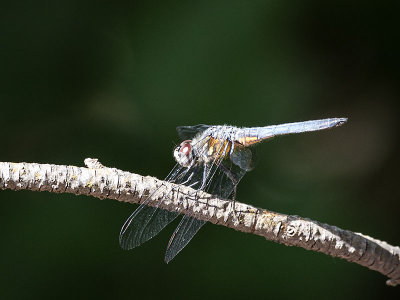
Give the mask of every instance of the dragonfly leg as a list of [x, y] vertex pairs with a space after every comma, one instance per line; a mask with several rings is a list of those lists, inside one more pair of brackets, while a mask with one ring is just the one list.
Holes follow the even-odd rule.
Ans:
[[233, 186], [232, 199], [232, 210], [234, 219], [238, 219], [238, 215], [237, 215], [235, 207], [236, 201], [236, 196], [238, 181], [234, 176], [233, 172], [227, 168], [227, 167], [222, 164], [220, 166], [227, 176], [232, 182]]
[[203, 175], [202, 183], [200, 189], [201, 190], [203, 190], [205, 188], [207, 181], [207, 164], [204, 164]]
[[234, 184], [233, 194], [232, 199], [232, 206], [233, 214], [236, 219], [238, 219], [238, 217], [235, 206], [236, 202], [236, 196], [237, 188], [237, 184]]

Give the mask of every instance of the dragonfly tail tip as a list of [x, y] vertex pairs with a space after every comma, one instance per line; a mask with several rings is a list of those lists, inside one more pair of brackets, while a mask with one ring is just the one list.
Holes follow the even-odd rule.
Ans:
[[348, 118], [338, 118], [335, 126], [337, 127], [342, 125], [346, 123], [348, 120]]

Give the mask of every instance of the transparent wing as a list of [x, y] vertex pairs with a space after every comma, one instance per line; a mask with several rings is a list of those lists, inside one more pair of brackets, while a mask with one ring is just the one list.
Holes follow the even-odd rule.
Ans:
[[206, 222], [206, 221], [198, 219], [192, 216], [184, 215], [181, 221], [171, 237], [166, 251], [165, 258], [165, 262], [168, 263], [185, 247], [199, 230]]
[[232, 163], [239, 167], [241, 169], [247, 171], [247, 172], [252, 170], [255, 166], [257, 160], [256, 156], [256, 152], [255, 148], [251, 147], [236, 147], [230, 156]]
[[178, 215], [178, 213], [171, 212], [154, 207], [148, 206], [142, 203], [126, 221], [121, 230], [119, 242], [122, 248], [128, 250], [136, 247], [147, 241], [156, 235], [167, 225], [175, 219]]
[[[223, 198], [227, 198], [236, 191], [236, 186], [247, 171], [234, 164], [228, 159], [224, 159], [228, 150], [228, 145], [221, 146], [219, 150], [222, 154], [220, 158], [215, 160], [211, 165], [203, 165], [203, 177], [201, 189], [209, 193]], [[199, 230], [207, 221], [197, 219], [195, 214], [190, 215], [184, 215], [184, 216], [172, 235], [166, 251], [165, 260], [168, 264], [190, 241]]]
[[[235, 164], [229, 159], [225, 159], [228, 150], [228, 144], [221, 144], [220, 148], [216, 150], [221, 153], [220, 157], [216, 159], [211, 163], [207, 165], [203, 164], [196, 164], [189, 168], [184, 168], [177, 164], [165, 180], [178, 184], [189, 186], [196, 190], [195, 194], [186, 196], [192, 199], [197, 199], [197, 191], [202, 190], [207, 192], [227, 199], [235, 189], [237, 184], [247, 171]], [[170, 194], [164, 196], [154, 208], [147, 205], [152, 199], [153, 193], [135, 210], [125, 223], [121, 230], [120, 237], [120, 244], [123, 249], [131, 249], [138, 246], [147, 241], [156, 235], [167, 225], [177, 217], [178, 213], [164, 210], [158, 207], [162, 202], [170, 197]], [[206, 221], [197, 219], [195, 214], [184, 216], [172, 236], [168, 245], [165, 258], [167, 263], [171, 260], [185, 247]], [[204, 139], [198, 143], [205, 143], [198, 146], [204, 146], [208, 139]], [[208, 148], [204, 147], [204, 152]]]
[[201, 124], [193, 126], [180, 126], [176, 128], [177, 132], [179, 136], [182, 140], [191, 140], [197, 133], [202, 132], [208, 128], [212, 126], [209, 125]]
[[[156, 190], [143, 201], [140, 205], [131, 215], [126, 221], [122, 227], [119, 238], [121, 249], [129, 250], [138, 246], [149, 240], [155, 236], [164, 228], [176, 218], [179, 214], [175, 212], [172, 212], [159, 208], [160, 204], [164, 201], [169, 198], [174, 191], [170, 191], [170, 194], [165, 195], [157, 204], [156, 206], [148, 206], [157, 190]], [[193, 166], [189, 168], [182, 167], [177, 163], [165, 180], [179, 185], [184, 185], [192, 187], [194, 189], [200, 189], [203, 184], [203, 178], [205, 175], [203, 166]]]
[[[147, 197], [125, 222], [121, 230], [119, 238], [120, 245], [123, 249], [128, 250], [138, 246], [147, 241], [156, 235], [167, 225], [175, 219], [178, 215], [178, 213], [168, 211], [159, 208], [159, 205], [170, 195], [165, 195], [155, 207], [147, 206], [152, 199], [152, 197], [157, 190]], [[166, 178], [166, 181], [179, 181], [187, 169], [182, 167], [177, 164]]]

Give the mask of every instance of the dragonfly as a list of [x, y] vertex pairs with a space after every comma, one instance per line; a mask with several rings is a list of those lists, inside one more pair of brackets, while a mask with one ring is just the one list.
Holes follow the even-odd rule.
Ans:
[[[254, 168], [255, 154], [254, 145], [277, 136], [323, 130], [340, 126], [347, 122], [347, 118], [329, 118], [324, 119], [274, 125], [262, 127], [251, 127], [243, 128], [225, 125], [217, 126], [208, 125], [182, 126], [177, 127], [178, 134], [183, 141], [174, 149], [173, 154], [176, 164], [164, 181], [173, 182], [178, 189], [182, 185], [193, 188], [196, 192], [191, 196], [196, 197], [198, 190], [218, 197], [231, 200], [234, 206], [236, 198], [237, 185], [246, 173]], [[130, 216], [123, 225], [119, 238], [120, 245], [123, 249], [128, 250], [136, 247], [156, 236], [166, 226], [178, 217], [179, 213], [160, 208], [160, 204], [177, 192], [173, 190], [168, 194], [162, 197], [155, 206], [147, 206], [155, 192], [149, 195]], [[165, 253], [165, 263], [169, 262], [184, 248], [207, 221], [198, 219], [194, 213], [184, 215], [171, 237]]]

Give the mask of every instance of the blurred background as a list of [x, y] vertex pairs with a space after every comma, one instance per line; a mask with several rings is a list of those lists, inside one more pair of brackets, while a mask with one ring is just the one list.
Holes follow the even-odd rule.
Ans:
[[[399, 246], [399, 132], [397, 103], [400, 95], [398, 1], [363, 2], [357, 1], [199, 1], [195, 3], [179, 1], [60, 1], [16, 1], [2, 4], [0, 12], [0, 123], [1, 133], [0, 161], [50, 163], [82, 166], [86, 157], [97, 157], [103, 164], [140, 174], [164, 178], [173, 166], [172, 148], [180, 141], [174, 128], [179, 125], [228, 124], [239, 126], [259, 126], [332, 117], [349, 117], [348, 125], [328, 131], [281, 137], [258, 146], [259, 164], [239, 184], [238, 201], [286, 214], [294, 214], [368, 235]], [[385, 276], [357, 265], [321, 254], [269, 242], [260, 237], [209, 224], [205, 225], [188, 246], [168, 266], [163, 262], [165, 249], [176, 222], [151, 241], [132, 251], [123, 251], [118, 244], [119, 229], [136, 206], [92, 197], [0, 190], [0, 223], [2, 242], [0, 249], [0, 294], [2, 299], [67, 298], [250, 298], [310, 298], [356, 298], [370, 299], [398, 294], [398, 288], [385, 287]]]

